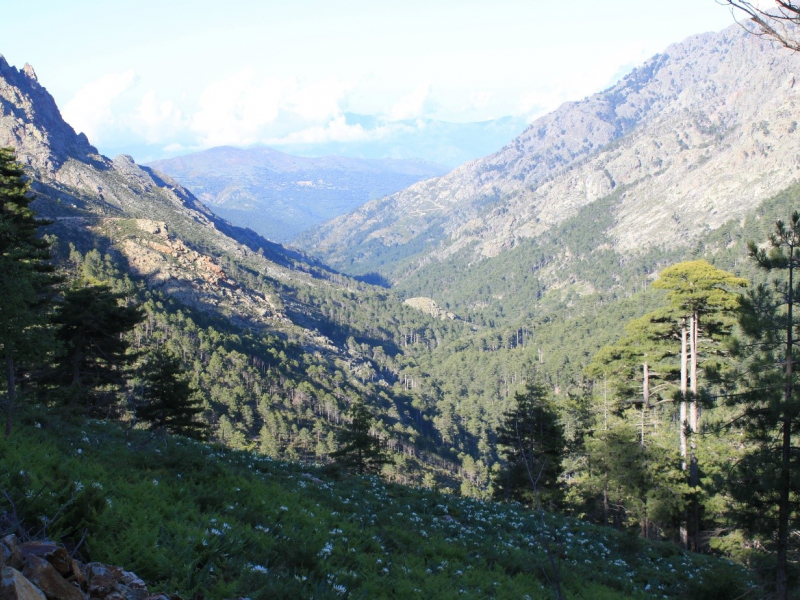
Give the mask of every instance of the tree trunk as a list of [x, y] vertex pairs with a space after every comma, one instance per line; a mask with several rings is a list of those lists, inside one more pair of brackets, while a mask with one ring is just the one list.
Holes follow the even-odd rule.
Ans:
[[7, 391], [8, 403], [6, 413], [6, 418], [5, 437], [10, 437], [12, 429], [12, 413], [14, 409], [16, 401], [16, 392], [15, 369], [13, 357], [10, 354], [6, 356], [7, 376]]
[[646, 410], [649, 406], [649, 372], [648, 365], [645, 361], [643, 364], [643, 398], [641, 418], [641, 446], [645, 447], [645, 418]]
[[691, 379], [690, 377], [691, 386], [690, 390], [693, 395], [690, 407], [690, 428], [692, 433], [696, 433], [697, 429], [698, 411], [696, 397], [698, 390], [698, 377], [697, 373], [698, 359], [698, 341], [699, 315], [695, 312], [691, 319], [690, 341], [691, 361]]
[[680, 450], [682, 461], [682, 469], [685, 471], [687, 467], [687, 440], [686, 436], [687, 420], [687, 404], [686, 400], [687, 388], [687, 372], [688, 362], [687, 337], [686, 318], [684, 318], [682, 323], [681, 340], [681, 372], [680, 391], [682, 396], [680, 404]]
[[[681, 394], [679, 427], [680, 431], [680, 451], [682, 462], [682, 470], [687, 471], [687, 437], [686, 432], [688, 424], [687, 419], [687, 406], [686, 397], [688, 389], [688, 351], [687, 346], [688, 342], [686, 317], [682, 319], [681, 340], [681, 357], [680, 390]], [[686, 512], [680, 526], [680, 542], [683, 548], [688, 549], [689, 544], [687, 524], [689, 519], [688, 511]]]
[[790, 470], [791, 438], [791, 407], [793, 391], [793, 275], [794, 248], [792, 245], [789, 256], [789, 278], [787, 308], [787, 337], [785, 353], [785, 370], [786, 378], [782, 432], [781, 464], [779, 502], [777, 553], [776, 593], [779, 600], [786, 600], [788, 596], [787, 575], [787, 561], [789, 530], [791, 477]]
[[698, 360], [699, 314], [694, 312], [690, 321], [690, 355], [691, 359], [690, 388], [692, 396], [689, 408], [690, 452], [689, 467], [689, 484], [693, 491], [690, 506], [691, 549], [698, 551], [699, 513], [699, 508], [695, 494], [699, 481], [698, 461], [696, 455], [696, 434], [698, 430], [698, 410], [697, 401], [698, 385], [697, 366]]

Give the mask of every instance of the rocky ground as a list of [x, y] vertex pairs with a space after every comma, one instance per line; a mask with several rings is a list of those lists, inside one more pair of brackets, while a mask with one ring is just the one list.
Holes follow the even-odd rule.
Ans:
[[19, 543], [15, 535], [9, 535], [0, 540], [0, 600], [180, 600], [179, 595], [149, 592], [145, 583], [135, 574], [118, 567], [95, 562], [86, 564], [74, 559], [64, 547], [49, 541], [30, 541]]

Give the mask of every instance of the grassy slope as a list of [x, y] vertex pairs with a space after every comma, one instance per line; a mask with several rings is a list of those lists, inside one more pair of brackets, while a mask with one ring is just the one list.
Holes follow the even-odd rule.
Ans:
[[273, 461], [265, 457], [177, 440], [140, 447], [144, 435], [101, 422], [71, 423], [50, 413], [28, 412], [21, 416], [11, 438], [0, 440], [0, 489], [9, 495], [0, 499], [0, 527], [15, 509], [29, 526], [53, 518], [62, 504], [68, 505], [44, 532], [52, 538], [75, 542], [88, 530], [84, 544], [78, 551], [87, 559], [116, 563], [139, 574], [152, 585], [190, 597], [201, 590], [207, 599], [240, 596], [279, 598], [455, 598], [459, 597], [552, 598], [552, 568], [543, 547], [548, 546], [560, 569], [561, 584], [567, 598], [735, 597], [747, 578], [742, 570], [712, 557], [687, 554], [670, 544], [649, 544], [633, 536], [548, 514], [546, 520], [519, 506], [487, 503], [394, 485], [370, 477], [333, 479], [308, 466]]

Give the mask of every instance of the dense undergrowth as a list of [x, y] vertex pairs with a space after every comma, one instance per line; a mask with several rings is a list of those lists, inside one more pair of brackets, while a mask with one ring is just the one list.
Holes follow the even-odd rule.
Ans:
[[41, 409], [29, 409], [21, 415], [10, 438], [0, 440], [0, 522], [5, 531], [62, 541], [84, 559], [119, 564], [141, 575], [150, 585], [189, 597], [213, 599], [247, 595], [253, 598], [552, 598], [557, 583], [566, 598], [730, 598], [747, 596], [748, 576], [744, 569], [720, 559], [685, 552], [670, 543], [650, 543], [629, 534], [557, 516], [542, 515], [518, 505], [484, 502], [390, 484], [373, 477], [346, 477], [305, 465], [275, 461], [262, 455], [204, 445], [180, 438], [148, 442], [147, 434], [100, 421], [85, 422]]

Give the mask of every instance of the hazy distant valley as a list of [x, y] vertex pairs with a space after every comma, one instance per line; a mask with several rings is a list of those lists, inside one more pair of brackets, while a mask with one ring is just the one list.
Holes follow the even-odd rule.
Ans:
[[189, 189], [218, 215], [237, 225], [250, 228], [266, 238], [281, 243], [289, 243], [299, 234], [317, 225], [353, 210], [370, 200], [401, 190], [419, 181], [443, 175], [447, 168], [418, 160], [360, 159], [333, 156], [320, 158], [295, 157], [267, 148], [242, 149], [223, 147], [170, 159], [152, 162], [149, 166], [174, 178]]

